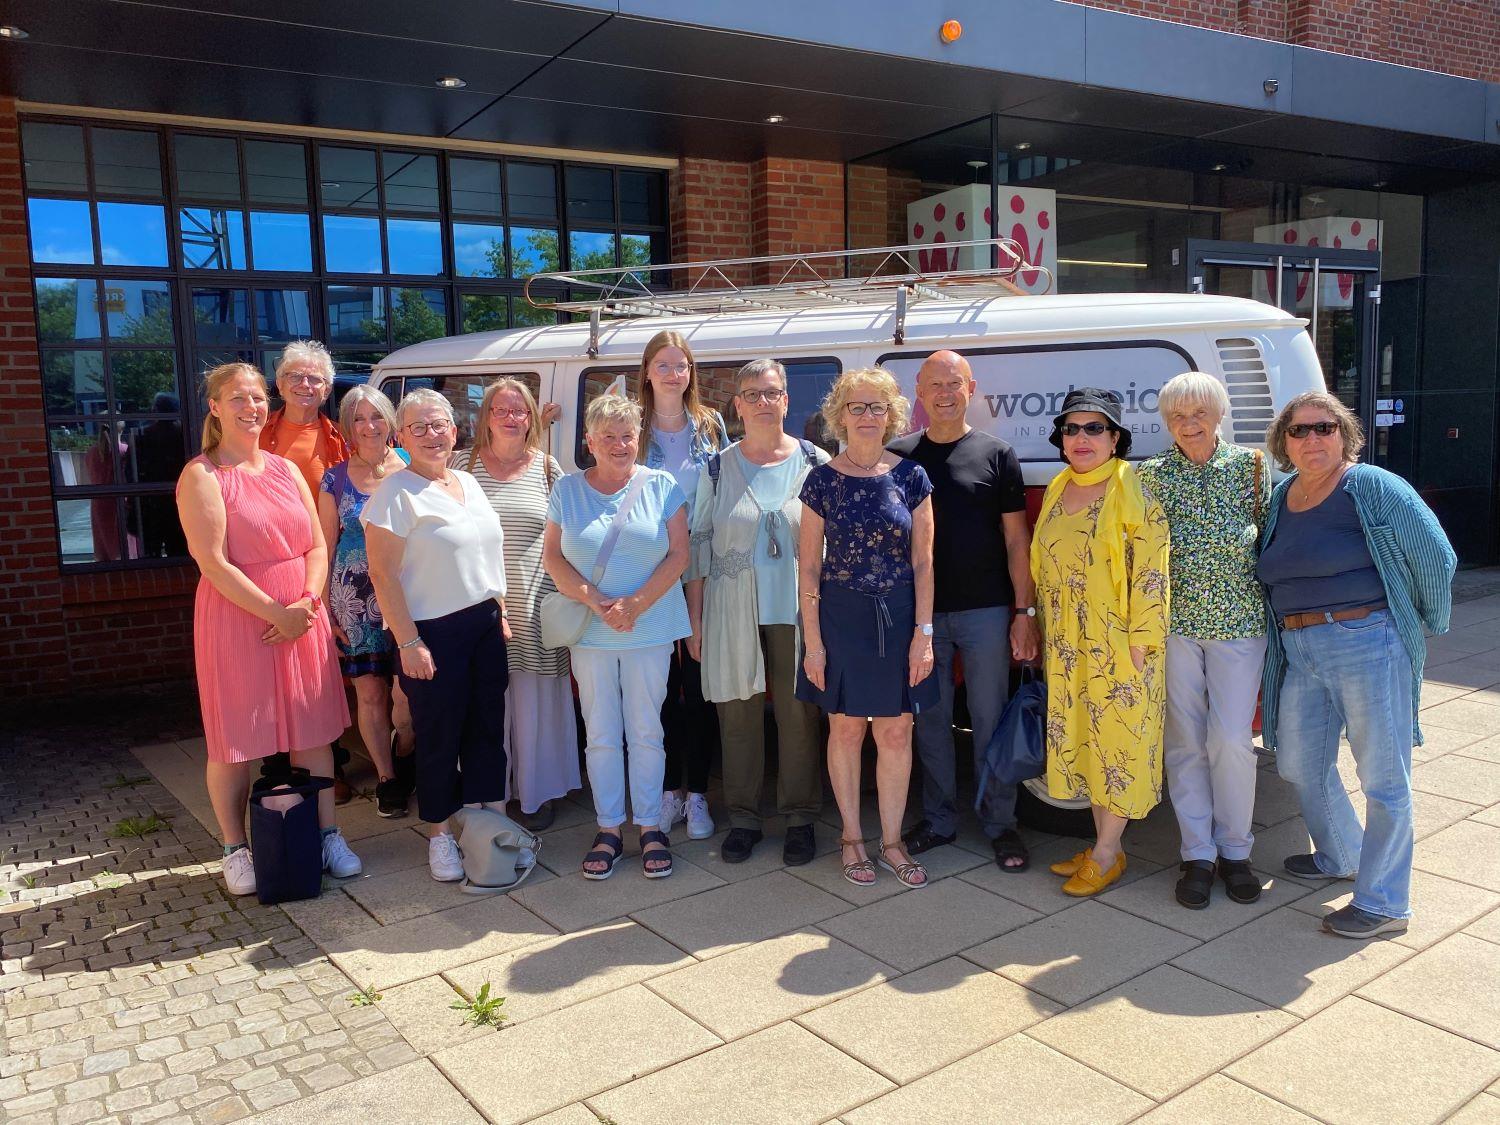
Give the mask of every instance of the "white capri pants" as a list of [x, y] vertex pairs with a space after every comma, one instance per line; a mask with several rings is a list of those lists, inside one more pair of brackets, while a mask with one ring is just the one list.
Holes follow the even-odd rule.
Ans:
[[623, 749], [628, 746], [629, 792], [635, 825], [651, 829], [659, 825], [665, 764], [661, 710], [665, 698], [672, 643], [620, 650], [572, 647], [570, 653], [586, 729], [586, 765], [600, 828], [615, 828], [626, 821], [626, 761]]

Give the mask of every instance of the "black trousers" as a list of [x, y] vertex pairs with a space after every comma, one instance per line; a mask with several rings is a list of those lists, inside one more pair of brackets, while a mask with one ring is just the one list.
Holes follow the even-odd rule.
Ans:
[[719, 744], [719, 726], [717, 713], [713, 705], [706, 702], [702, 691], [701, 664], [687, 653], [685, 643], [674, 644], [670, 665], [666, 697], [661, 711], [666, 759], [663, 790], [684, 788], [693, 793], [706, 793], [714, 753]]
[[499, 802], [504, 796], [507, 763], [504, 742], [505, 691], [508, 683], [507, 655], [496, 603], [490, 599], [442, 617], [414, 622], [433, 657], [436, 673], [431, 681], [399, 676], [410, 704], [416, 743], [416, 789], [420, 819], [428, 823], [441, 823], [466, 803]]

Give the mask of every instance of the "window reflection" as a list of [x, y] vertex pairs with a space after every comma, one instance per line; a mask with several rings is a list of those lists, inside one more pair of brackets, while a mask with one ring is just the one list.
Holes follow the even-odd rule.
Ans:
[[318, 148], [321, 195], [326, 208], [335, 209], [375, 211], [379, 204], [375, 167], [375, 151], [368, 149], [353, 149], [325, 145]]
[[448, 162], [452, 211], [459, 214], [499, 217], [502, 212], [500, 165], [498, 161], [451, 157]]
[[309, 218], [306, 214], [278, 212], [250, 212], [251, 241], [255, 270], [310, 272], [312, 267]]
[[385, 323], [384, 290], [380, 287], [333, 285], [327, 288], [327, 301], [329, 324], [328, 342], [332, 344], [384, 344], [386, 340]]
[[511, 277], [523, 278], [539, 272], [554, 272], [561, 269], [558, 232], [554, 229], [519, 227], [510, 227]]
[[21, 133], [26, 187], [31, 191], [84, 191], [88, 188], [84, 151], [83, 130], [81, 126], [40, 122], [27, 122], [22, 125]]
[[50, 414], [71, 415], [86, 415], [103, 413], [108, 407], [103, 371], [104, 371], [103, 351], [47, 348], [42, 352], [42, 371], [46, 409]]
[[490, 294], [463, 294], [462, 299], [462, 323], [461, 332], [466, 333], [503, 330], [510, 326], [508, 298], [502, 295]]
[[236, 141], [232, 138], [184, 134], [176, 134], [174, 147], [176, 178], [179, 194], [197, 199], [237, 202], [242, 199]]
[[305, 148], [302, 144], [246, 139], [243, 144], [249, 199], [250, 203], [292, 205], [305, 208], [308, 201]]
[[577, 271], [610, 268], [616, 266], [616, 235], [611, 232], [581, 231], [572, 231], [569, 235], [569, 269]]
[[453, 229], [454, 265], [457, 276], [506, 277], [504, 239], [504, 227], [497, 225], [454, 222]]
[[100, 339], [98, 283], [91, 279], [38, 278], [35, 283], [35, 294], [39, 343], [95, 342]]
[[309, 296], [305, 290], [257, 290], [255, 294], [256, 334], [261, 341], [287, 342], [293, 339], [306, 338], [313, 335]]
[[551, 325], [557, 322], [556, 315], [552, 310], [553, 298], [536, 298], [539, 307], [534, 307], [526, 298], [516, 297], [513, 302], [513, 326], [518, 327], [525, 327]]
[[391, 335], [393, 347], [400, 347], [428, 339], [437, 338], [447, 334], [446, 291], [441, 289], [420, 289], [405, 288], [392, 290]]
[[160, 411], [162, 407], [159, 395], [175, 396], [176, 388], [175, 352], [163, 350], [130, 350], [112, 351], [109, 361], [110, 379], [114, 394], [116, 411], [123, 413]]
[[33, 197], [27, 200], [33, 261], [40, 263], [64, 263], [93, 264], [95, 260], [92, 238], [92, 222], [89, 202]]
[[156, 344], [171, 345], [174, 340], [170, 287], [166, 280], [104, 280], [102, 289], [103, 297], [102, 306], [105, 316], [108, 335], [111, 340], [134, 344]]
[[249, 343], [250, 337], [247, 297], [245, 289], [218, 289], [196, 288], [192, 292], [192, 307], [194, 339], [198, 344], [213, 347], [228, 347]]
[[506, 161], [506, 182], [510, 216], [514, 218], [555, 220], [557, 215], [557, 198], [556, 171], [554, 166], [516, 161]]
[[390, 263], [389, 272], [396, 274], [423, 275], [439, 275], [444, 272], [440, 225], [437, 221], [392, 218], [386, 220], [388, 253]]
[[569, 220], [597, 223], [613, 223], [614, 217], [613, 170], [608, 168], [569, 166], [565, 169], [565, 180], [567, 193], [567, 216]]
[[182, 208], [179, 223], [185, 268], [193, 269], [238, 270], [248, 268], [243, 217], [243, 211], [219, 208]]
[[439, 207], [437, 180], [437, 160], [435, 155], [386, 151], [381, 154], [385, 177], [385, 207], [393, 209], [437, 211]]
[[101, 193], [115, 193], [158, 196], [162, 193], [162, 183], [158, 134], [153, 131], [110, 129], [92, 127], [91, 136], [96, 190]]
[[[174, 495], [169, 492], [158, 492], [126, 499], [126, 524], [130, 537], [129, 541], [139, 552], [131, 557], [150, 559], [159, 558], [179, 558], [187, 555], [187, 544], [179, 522]], [[177, 448], [181, 449], [181, 436], [179, 432]], [[167, 435], [163, 433], [164, 445]], [[180, 472], [182, 464], [176, 468]]]
[[325, 265], [328, 271], [336, 273], [383, 273], [378, 219], [351, 216], [323, 215]]
[[665, 188], [665, 176], [658, 172], [622, 171], [618, 174], [620, 219], [622, 223], [643, 224], [659, 224], [665, 222], [664, 192]]
[[164, 267], [168, 264], [165, 211], [162, 205], [100, 202], [97, 206], [102, 259], [104, 265], [152, 267]]
[[[160, 418], [151, 420], [137, 420], [121, 423], [121, 434], [124, 450], [121, 457], [123, 481], [129, 483], [174, 483], [186, 462], [183, 427], [177, 418]], [[155, 403], [157, 413], [175, 412], [179, 407], [176, 394], [161, 392]]]

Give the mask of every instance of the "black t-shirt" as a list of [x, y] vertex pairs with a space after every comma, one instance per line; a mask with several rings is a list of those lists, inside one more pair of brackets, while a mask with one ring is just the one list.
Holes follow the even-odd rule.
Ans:
[[925, 432], [907, 435], [888, 444], [890, 451], [921, 464], [933, 484], [934, 524], [934, 610], [939, 613], [1012, 605], [1014, 598], [1001, 519], [1003, 513], [1025, 511], [1024, 483], [1018, 457], [1006, 442], [973, 428], [954, 443], [930, 442]]

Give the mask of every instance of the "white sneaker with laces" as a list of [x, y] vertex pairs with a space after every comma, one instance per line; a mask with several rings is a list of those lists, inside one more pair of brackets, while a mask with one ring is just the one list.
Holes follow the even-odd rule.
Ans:
[[668, 790], [663, 792], [658, 829], [664, 833], [669, 833], [675, 823], [683, 819], [686, 808], [685, 802], [677, 796], [676, 791]]
[[256, 893], [256, 880], [251, 850], [247, 847], [237, 849], [223, 859], [222, 868], [227, 890], [234, 895], [250, 895]]
[[690, 793], [686, 803], [686, 818], [689, 838], [693, 840], [707, 839], [715, 833], [715, 824], [710, 814], [707, 800], [704, 794]]
[[460, 851], [455, 838], [451, 833], [444, 832], [429, 838], [429, 868], [431, 876], [434, 880], [442, 882], [456, 882], [462, 880], [464, 875]]
[[362, 862], [351, 850], [338, 829], [323, 835], [322, 842], [323, 867], [326, 872], [336, 878], [348, 878], [362, 873]]

